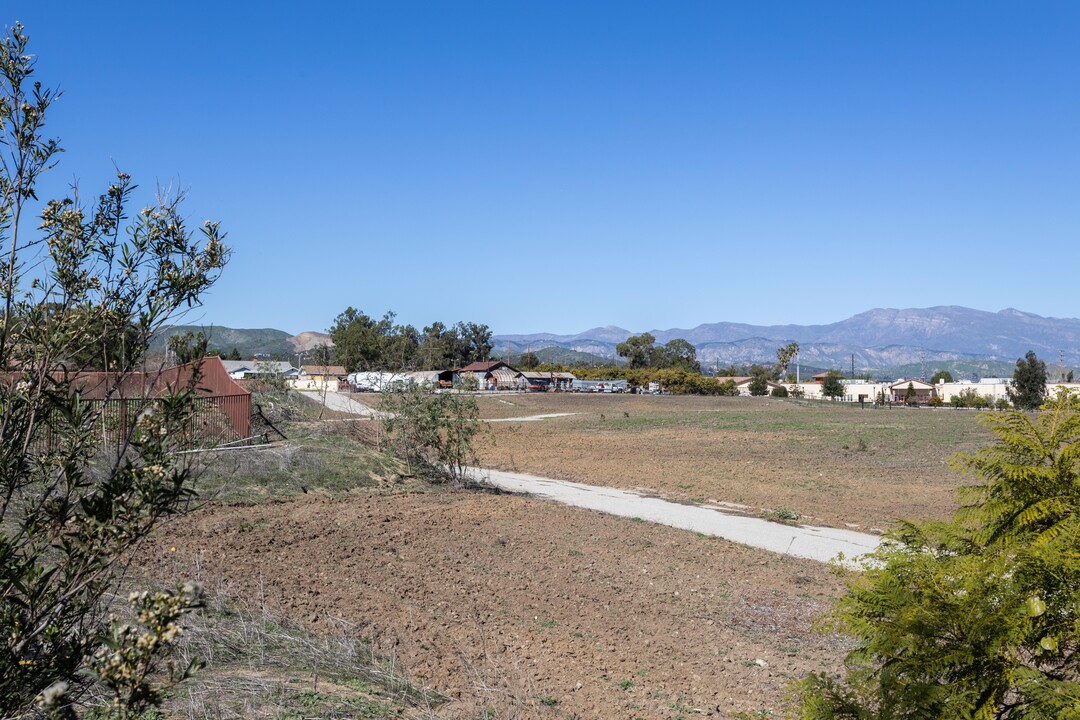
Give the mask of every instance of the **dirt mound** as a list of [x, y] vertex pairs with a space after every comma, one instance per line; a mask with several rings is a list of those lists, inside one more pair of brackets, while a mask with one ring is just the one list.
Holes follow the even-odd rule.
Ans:
[[302, 352], [309, 351], [321, 346], [334, 346], [329, 334], [312, 331], [306, 331], [287, 339], [295, 351]]
[[457, 700], [439, 712], [450, 717], [476, 717], [481, 707], [518, 717], [674, 718], [694, 713], [723, 717], [738, 711], [778, 711], [787, 683], [812, 671], [837, 669], [843, 649], [835, 638], [809, 633], [810, 624], [839, 592], [838, 581], [823, 564], [778, 556], [682, 531], [518, 497], [466, 494], [404, 493], [335, 500], [307, 495], [293, 502], [245, 506], [211, 506], [164, 526], [144, 552], [146, 571], [161, 578], [201, 574], [206, 581], [318, 629], [331, 616], [357, 623], [381, 651], [403, 662], [412, 676]]

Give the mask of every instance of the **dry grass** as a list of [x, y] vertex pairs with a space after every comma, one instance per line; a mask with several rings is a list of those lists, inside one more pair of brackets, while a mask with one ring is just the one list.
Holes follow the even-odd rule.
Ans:
[[210, 596], [205, 609], [189, 615], [177, 654], [183, 664], [194, 658], [207, 663], [203, 670], [172, 693], [162, 710], [169, 717], [197, 720], [233, 720], [257, 718], [296, 720], [311, 718], [436, 718], [433, 707], [447, 700], [442, 695], [411, 683], [394, 657], [378, 655], [369, 640], [360, 637], [355, 626], [344, 619], [328, 617], [324, 632], [315, 634], [268, 611], [265, 606], [252, 607], [221, 591]]
[[799, 513], [804, 522], [865, 528], [887, 527], [898, 518], [945, 518], [956, 508], [955, 489], [963, 480], [949, 470], [948, 460], [958, 451], [975, 450], [989, 437], [972, 412], [949, 409], [860, 409], [858, 405], [802, 402], [764, 398], [717, 398], [548, 394], [482, 398], [482, 417], [501, 418], [564, 412], [576, 414], [537, 422], [493, 423], [479, 450], [483, 466], [612, 487], [649, 489], [682, 502], [726, 501], [750, 505], [754, 512], [787, 508]]

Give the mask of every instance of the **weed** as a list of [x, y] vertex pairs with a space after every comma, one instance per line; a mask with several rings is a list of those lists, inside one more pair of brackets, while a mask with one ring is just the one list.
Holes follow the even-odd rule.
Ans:
[[266, 518], [252, 521], [241, 522], [237, 528], [242, 532], [244, 532], [259, 529], [266, 529], [270, 527], [269, 521]]
[[559, 699], [549, 696], [540, 696], [539, 700], [542, 705], [549, 707], [556, 707], [559, 703]]
[[635, 684], [634, 680], [630, 679], [625, 679], [620, 681], [619, 681], [618, 685], [622, 690], [626, 691], [632, 688]]
[[802, 515], [797, 511], [786, 507], [782, 507], [776, 510], [765, 510], [760, 513], [762, 518], [783, 522], [795, 522], [799, 520]]

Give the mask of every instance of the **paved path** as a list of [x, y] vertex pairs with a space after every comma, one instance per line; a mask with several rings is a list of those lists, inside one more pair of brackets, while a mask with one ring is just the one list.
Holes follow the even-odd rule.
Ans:
[[[697, 532], [780, 553], [826, 562], [834, 559], [842, 553], [846, 561], [851, 561], [877, 548], [879, 536], [834, 528], [783, 524], [740, 514], [737, 508], [708, 505], [687, 505], [647, 496], [631, 491], [564, 481], [517, 473], [478, 468], [473, 470], [477, 477], [506, 490], [525, 493], [566, 504], [626, 517], [632, 517]], [[331, 409], [369, 417], [379, 417], [379, 413], [347, 394], [330, 392], [325, 395], [326, 406]], [[518, 422], [571, 415], [575, 413], [557, 413], [501, 420]], [[301, 393], [313, 401], [324, 402], [322, 393]]]
[[[325, 397], [325, 404], [328, 409], [354, 414], [370, 418], [380, 417], [381, 413], [356, 400], [349, 394], [334, 392], [326, 392]], [[316, 391], [300, 391], [301, 395], [312, 401], [322, 404], [324, 400], [323, 393]]]
[[847, 563], [877, 548], [880, 538], [874, 535], [826, 527], [782, 524], [740, 514], [735, 509], [710, 505], [687, 505], [641, 495], [635, 492], [488, 469], [476, 469], [477, 477], [506, 490], [529, 493], [535, 496], [575, 506], [626, 517], [635, 517], [662, 524], [724, 538], [736, 542], [780, 553], [827, 562], [842, 554]]
[[542, 414], [527, 416], [504, 418], [489, 419], [485, 422], [526, 422], [577, 415], [578, 413], [568, 413], [556, 413]]

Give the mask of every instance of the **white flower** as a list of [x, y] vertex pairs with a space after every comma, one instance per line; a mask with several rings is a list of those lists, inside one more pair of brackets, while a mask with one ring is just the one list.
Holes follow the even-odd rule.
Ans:
[[47, 711], [56, 707], [62, 700], [69, 688], [68, 682], [58, 681], [51, 685], [40, 694], [37, 699], [40, 708]]

